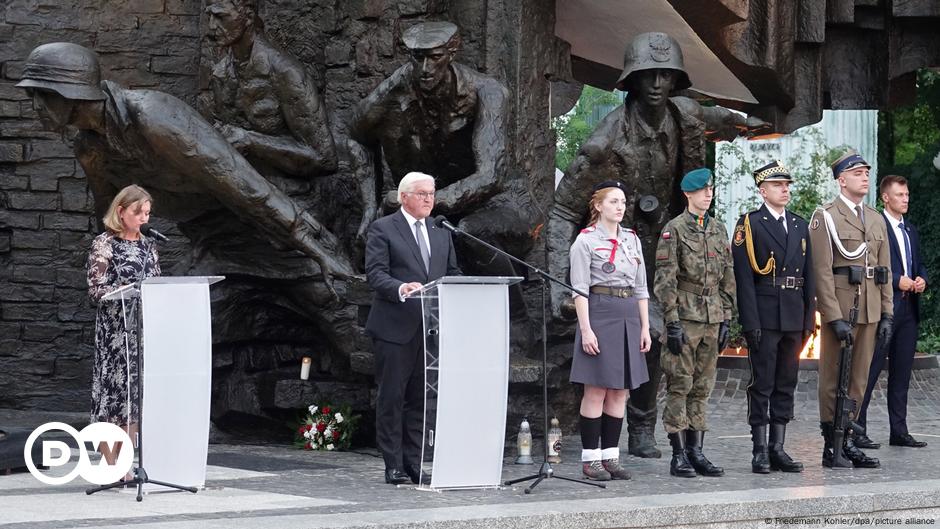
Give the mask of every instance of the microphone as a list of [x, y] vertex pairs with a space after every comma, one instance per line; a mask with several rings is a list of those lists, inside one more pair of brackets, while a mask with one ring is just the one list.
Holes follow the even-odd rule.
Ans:
[[460, 229], [450, 223], [444, 215], [440, 215], [434, 218], [433, 225], [438, 228], [444, 228], [452, 232], [456, 233], [460, 233], [462, 231]]
[[164, 235], [152, 227], [148, 224], [143, 224], [140, 228], [140, 232], [146, 236], [151, 237], [164, 242], [168, 242], [169, 239]]

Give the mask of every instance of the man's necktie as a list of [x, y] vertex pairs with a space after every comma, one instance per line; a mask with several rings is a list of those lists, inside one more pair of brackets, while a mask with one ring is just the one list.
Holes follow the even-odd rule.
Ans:
[[784, 239], [787, 239], [788, 235], [788, 231], [786, 228], [786, 223], [785, 218], [786, 217], [782, 216], [777, 219], [779, 227], [782, 233]]
[[414, 228], [415, 226], [415, 234], [423, 262], [425, 266], [426, 272], [429, 272], [429, 266], [430, 258], [429, 249], [421, 228], [421, 221], [415, 221]]
[[861, 206], [857, 205], [855, 208], [855, 211], [857, 215], [863, 226], [864, 226], [864, 219]]
[[910, 238], [903, 221], [899, 225], [900, 230], [904, 239], [905, 249], [906, 275], [909, 277], [913, 278], [913, 270], [912, 251]]

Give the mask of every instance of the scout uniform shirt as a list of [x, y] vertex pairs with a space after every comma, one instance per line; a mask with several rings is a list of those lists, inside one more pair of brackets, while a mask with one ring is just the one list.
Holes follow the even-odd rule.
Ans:
[[[586, 293], [591, 286], [626, 287], [634, 287], [634, 296], [638, 299], [649, 299], [645, 266], [639, 240], [633, 230], [619, 227], [616, 239], [607, 233], [602, 226], [596, 224], [582, 230], [570, 248], [570, 277], [572, 286]], [[612, 263], [616, 269], [608, 273], [603, 270], [605, 263]]]
[[730, 246], [723, 225], [713, 219], [704, 226], [699, 225], [687, 210], [666, 224], [660, 237], [656, 255], [656, 273], [654, 281], [654, 293], [662, 305], [665, 322], [684, 320], [703, 323], [716, 324], [731, 319], [735, 301], [735, 283]]

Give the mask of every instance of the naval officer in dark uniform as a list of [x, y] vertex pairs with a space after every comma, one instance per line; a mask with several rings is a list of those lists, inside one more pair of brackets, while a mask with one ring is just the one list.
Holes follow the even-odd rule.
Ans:
[[790, 192], [791, 174], [781, 162], [774, 161], [756, 170], [753, 175], [764, 205], [740, 217], [735, 228], [732, 247], [740, 324], [748, 344], [751, 379], [747, 389], [748, 403], [748, 420], [751, 427], [753, 446], [752, 472], [768, 473], [772, 470], [802, 472], [802, 463], [793, 461], [783, 448], [787, 423], [793, 418], [794, 393], [798, 377], [800, 349], [815, 327], [815, 295], [807, 221], [785, 209], [791, 198]]

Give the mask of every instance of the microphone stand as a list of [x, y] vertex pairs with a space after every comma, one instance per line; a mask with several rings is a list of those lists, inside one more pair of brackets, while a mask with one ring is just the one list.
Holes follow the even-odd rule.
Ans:
[[548, 405], [547, 372], [547, 322], [546, 299], [546, 280], [551, 281], [569, 290], [587, 298], [587, 294], [555, 278], [543, 270], [504, 251], [481, 239], [476, 237], [453, 225], [441, 216], [434, 220], [435, 225], [446, 229], [459, 236], [463, 236], [527, 268], [538, 275], [540, 279], [541, 301], [542, 367], [543, 426], [544, 426], [543, 460], [538, 473], [520, 478], [504, 481], [505, 486], [521, 482], [535, 480], [532, 484], [524, 489], [525, 494], [529, 494], [545, 479], [554, 478], [581, 484], [602, 488], [606, 488], [606, 484], [577, 479], [556, 474], [548, 458], [548, 434], [549, 428]]

